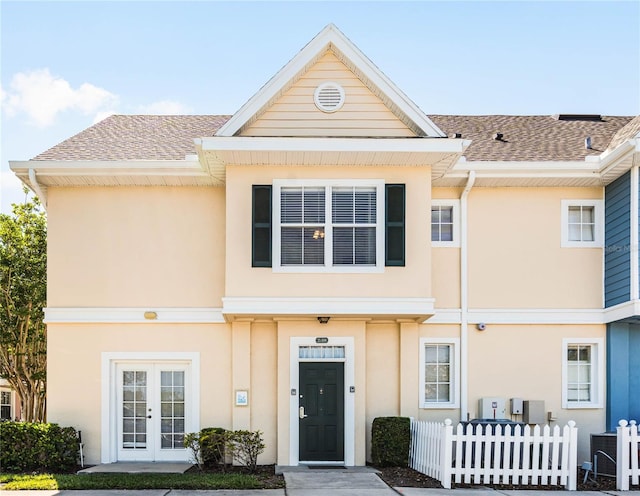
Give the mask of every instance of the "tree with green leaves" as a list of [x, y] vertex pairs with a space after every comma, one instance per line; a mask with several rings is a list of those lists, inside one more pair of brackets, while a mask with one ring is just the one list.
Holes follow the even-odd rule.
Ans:
[[21, 401], [23, 420], [31, 422], [41, 422], [46, 420], [46, 327], [43, 320], [46, 303], [46, 216], [38, 199], [25, 197], [25, 203], [12, 205], [12, 215], [0, 214], [0, 376], [6, 379], [16, 391]]

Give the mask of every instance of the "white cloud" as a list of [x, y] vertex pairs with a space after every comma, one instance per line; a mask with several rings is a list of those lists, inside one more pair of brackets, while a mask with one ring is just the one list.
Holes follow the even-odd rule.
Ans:
[[142, 114], [172, 115], [183, 115], [192, 113], [192, 109], [176, 101], [166, 100], [162, 100], [138, 107], [138, 112]]
[[2, 105], [8, 116], [14, 116], [24, 112], [36, 126], [44, 127], [51, 125], [59, 113], [68, 110], [74, 110], [86, 115], [101, 111], [114, 105], [118, 100], [117, 96], [104, 89], [85, 82], [74, 90], [67, 81], [60, 77], [54, 76], [46, 68], [27, 72], [16, 73], [13, 77], [10, 84], [10, 88], [2, 97]]

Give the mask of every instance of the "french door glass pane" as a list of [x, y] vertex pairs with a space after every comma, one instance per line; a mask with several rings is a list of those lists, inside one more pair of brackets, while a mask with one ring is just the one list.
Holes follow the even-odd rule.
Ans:
[[147, 405], [147, 371], [123, 371], [123, 384], [122, 437], [122, 447], [125, 449], [146, 449], [147, 445], [146, 419]]
[[185, 400], [184, 371], [161, 371], [161, 434], [161, 449], [183, 449], [184, 433], [184, 404]]

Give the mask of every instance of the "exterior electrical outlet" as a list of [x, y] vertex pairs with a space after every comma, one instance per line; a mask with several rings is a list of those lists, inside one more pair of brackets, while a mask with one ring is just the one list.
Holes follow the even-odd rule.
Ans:
[[506, 417], [505, 399], [494, 397], [479, 398], [478, 409], [478, 417], [482, 419], [505, 419]]

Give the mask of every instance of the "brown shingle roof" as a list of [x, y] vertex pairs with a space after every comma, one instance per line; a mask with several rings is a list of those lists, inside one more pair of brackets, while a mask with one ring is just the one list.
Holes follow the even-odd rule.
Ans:
[[[598, 155], [607, 149], [614, 135], [630, 121], [633, 117], [616, 117], [602, 116], [601, 121], [587, 120], [560, 120], [553, 116], [510, 116], [506, 115], [484, 116], [457, 116], [433, 115], [428, 117], [450, 137], [453, 133], [461, 133], [463, 139], [471, 139], [472, 143], [465, 153], [467, 160], [484, 161], [582, 161], [587, 155]], [[592, 137], [592, 150], [585, 149], [585, 137]], [[503, 134], [502, 140], [494, 140], [493, 135], [497, 133]]]
[[639, 134], [640, 134], [640, 116], [636, 116], [626, 125], [617, 132], [614, 136], [609, 144], [609, 149], [612, 149], [618, 146], [627, 140], [633, 138]]
[[[640, 117], [613, 117], [603, 116], [601, 120], [560, 120], [552, 116], [467, 116], [433, 115], [429, 118], [448, 135], [460, 133], [464, 139], [471, 139], [472, 143], [465, 153], [467, 160], [490, 161], [582, 161], [587, 155], [599, 155], [611, 145], [618, 144], [640, 130]], [[170, 116], [138, 115], [114, 115], [85, 130], [35, 157], [34, 160], [183, 160], [185, 155], [195, 153], [194, 138], [212, 136], [231, 117], [224, 115], [192, 115]], [[592, 140], [592, 150], [585, 149], [585, 139], [588, 135]], [[504, 137], [498, 141], [492, 137], [498, 132]]]
[[183, 160], [187, 154], [195, 154], [194, 138], [212, 136], [231, 117], [224, 115], [113, 115], [42, 153], [35, 157], [34, 160], [165, 160]]

